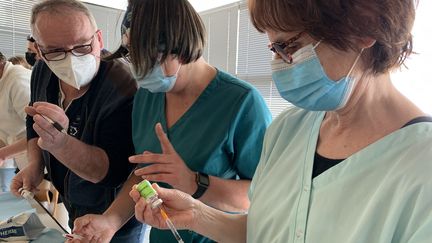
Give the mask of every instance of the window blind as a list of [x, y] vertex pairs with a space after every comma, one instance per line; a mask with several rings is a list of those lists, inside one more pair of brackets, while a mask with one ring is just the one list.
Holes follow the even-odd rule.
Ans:
[[0, 50], [6, 57], [10, 57], [16, 55], [24, 55], [27, 48], [27, 43], [26, 38], [30, 31], [30, 20], [31, 8], [36, 1], [32, 0], [0, 0]]
[[[268, 39], [266, 35], [257, 31], [250, 22], [249, 13], [245, 3], [236, 3], [212, 10], [200, 13], [201, 16], [205, 23], [209, 38], [204, 56], [208, 62], [216, 67], [226, 70], [237, 77], [250, 83], [258, 89], [266, 102], [271, 112], [274, 118], [289, 105], [279, 94], [272, 80], [271, 75], [270, 61], [272, 56], [271, 52], [267, 49]], [[235, 30], [236, 34], [231, 32]]]
[[251, 83], [261, 92], [274, 118], [278, 115], [288, 106], [288, 102], [281, 97], [280, 96], [275, 85], [272, 80], [270, 62], [272, 58], [272, 54], [267, 47], [269, 41], [266, 34], [258, 32], [250, 21], [249, 13], [246, 4], [241, 4], [239, 11], [239, 30], [238, 49], [237, 72], [238, 77]]
[[[31, 33], [30, 28], [30, 24], [31, 8], [40, 0], [0, 0], [0, 51], [8, 58], [17, 55], [24, 55], [27, 49], [27, 42], [26, 37]], [[95, 17], [98, 26], [102, 31], [104, 40], [105, 48], [111, 51], [115, 50], [120, 44], [120, 28], [119, 24], [125, 11], [85, 3]]]
[[203, 56], [210, 64], [222, 70], [235, 74], [236, 67], [237, 45], [237, 38], [238, 33], [237, 29], [238, 25], [238, 4], [232, 4], [217, 9], [200, 13], [200, 14], [205, 26], [207, 35], [207, 40]]
[[97, 5], [89, 4], [85, 3], [94, 16], [99, 28], [102, 32], [104, 43], [104, 48], [112, 52], [116, 50], [120, 46], [121, 42], [121, 31], [120, 33], [121, 23], [125, 11], [117, 9], [110, 8]]

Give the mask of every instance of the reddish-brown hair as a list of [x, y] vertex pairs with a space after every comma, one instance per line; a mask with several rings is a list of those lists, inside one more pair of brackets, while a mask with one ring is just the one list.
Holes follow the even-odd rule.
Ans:
[[412, 51], [412, 38], [411, 31], [414, 21], [416, 0], [411, 0], [293, 0], [249, 0], [249, 8], [252, 22], [259, 32], [270, 30], [282, 32], [305, 31], [315, 39], [324, 41], [339, 50], [358, 49], [354, 43], [356, 39], [368, 37], [376, 40], [375, 44], [363, 53], [362, 58], [366, 69], [376, 74], [383, 73], [401, 66]]

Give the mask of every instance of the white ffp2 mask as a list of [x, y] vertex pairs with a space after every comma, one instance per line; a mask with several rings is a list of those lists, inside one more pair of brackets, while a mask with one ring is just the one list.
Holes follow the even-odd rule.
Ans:
[[78, 57], [68, 53], [65, 59], [57, 61], [46, 61], [46, 63], [53, 73], [61, 80], [71, 86], [79, 90], [82, 87], [90, 83], [96, 74], [97, 70], [96, 58], [94, 55], [90, 54]]

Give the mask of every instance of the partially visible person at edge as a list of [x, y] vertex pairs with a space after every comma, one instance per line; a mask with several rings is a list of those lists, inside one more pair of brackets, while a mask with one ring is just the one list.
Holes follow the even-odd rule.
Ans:
[[[0, 158], [5, 158], [14, 159], [16, 163], [17, 167], [15, 173], [19, 173], [19, 168], [22, 168], [26, 166], [28, 162], [26, 154], [27, 145], [27, 141], [25, 136], [21, 137], [23, 138], [17, 140], [13, 143], [6, 146], [0, 149]], [[23, 57], [17, 56], [9, 58], [9, 61], [15, 65], [19, 64], [28, 69], [32, 69], [36, 61], [40, 59], [34, 44], [35, 40], [31, 35], [27, 35], [27, 50], [25, 54], [25, 58], [23, 61]], [[22, 98], [27, 100], [27, 105], [29, 101], [30, 97], [30, 88], [28, 87], [28, 96], [23, 96]], [[30, 82], [30, 77], [28, 81], [28, 86]]]
[[32, 66], [26, 61], [25, 57], [21, 56], [14, 56], [9, 58], [8, 57], [8, 61], [15, 65], [20, 65], [26, 68], [31, 70]]
[[[345, 243], [352, 242], [385, 243], [429, 243], [432, 239], [432, 119], [398, 91], [391, 82], [390, 72], [401, 66], [412, 51], [412, 28], [415, 16], [415, 2], [411, 0], [389, 0], [337, 1], [249, 0], [249, 6], [252, 22], [258, 30], [267, 34], [276, 57], [271, 62], [273, 79], [282, 97], [297, 107], [291, 107], [279, 116], [267, 130], [260, 162], [252, 182], [249, 194], [251, 205], [247, 214], [227, 214], [205, 205], [180, 191], [155, 187], [171, 219], [179, 229], [189, 229], [220, 242], [290, 243], [295, 242], [318, 243]], [[154, 227], [163, 228], [167, 227], [160, 213], [150, 207], [134, 188], [130, 193], [136, 203], [135, 214], [137, 219]]]
[[[74, 229], [76, 233], [108, 243], [111, 235], [134, 214], [134, 201], [127, 195], [133, 185], [140, 182], [143, 178], [160, 183], [165, 187], [176, 188], [212, 207], [225, 211], [243, 213], [248, 210], [249, 204], [247, 193], [250, 183], [260, 157], [264, 133], [271, 119], [270, 113], [263, 99], [254, 87], [208, 64], [202, 56], [205, 39], [205, 28], [199, 16], [187, 0], [131, 0], [125, 19], [123, 40], [125, 48], [121, 48], [116, 54], [126, 54], [131, 63], [131, 68], [140, 86], [135, 98], [133, 112], [133, 137], [136, 155], [130, 158], [131, 163], [138, 163], [139, 167], [124, 185], [122, 191], [108, 210], [101, 216], [97, 215], [85, 216], [76, 220]], [[170, 231], [152, 228], [150, 234], [150, 242], [177, 242]], [[191, 231], [184, 230], [179, 232], [185, 242], [214, 242]]]
[[15, 174], [16, 163], [15, 158], [20, 152], [25, 150], [25, 119], [26, 115], [24, 108], [28, 105], [30, 97], [30, 81], [31, 71], [21, 66], [12, 64], [11, 62], [7, 61], [5, 56], [0, 51], [0, 192], [9, 191], [11, 181]]
[[[93, 14], [78, 0], [46, 0], [33, 6], [31, 18], [31, 29], [40, 58], [32, 72], [30, 106], [26, 108], [27, 116], [27, 147], [29, 164], [14, 177], [11, 189], [19, 197], [18, 189], [22, 188], [33, 191], [43, 179], [44, 166], [48, 169], [48, 177], [59, 192], [69, 215], [69, 224], [72, 229], [74, 219], [89, 213], [103, 213], [114, 199], [125, 181], [135, 166], [128, 161], [128, 157], [134, 154], [131, 129], [131, 116], [133, 100], [137, 85], [127, 65], [116, 60], [110, 61], [100, 61], [100, 54], [103, 47], [102, 32], [98, 30]], [[132, 218], [114, 237], [112, 242], [139, 242], [142, 225]], [[52, 125], [57, 122], [58, 130]]]
[[[9, 61], [15, 65], [19, 64], [28, 69], [32, 69], [36, 62], [36, 61], [40, 59], [39, 55], [35, 46], [35, 42], [34, 38], [29, 34], [26, 39], [27, 39], [27, 50], [25, 54], [25, 58], [23, 61], [23, 57], [17, 56], [9, 58]], [[26, 148], [27, 148], [26, 144], [27, 142], [25, 137], [8, 146], [4, 152], [6, 157], [11, 157], [21, 153], [26, 153]], [[21, 167], [25, 166], [27, 162], [27, 158], [20, 157]], [[20, 171], [17, 168], [16, 172]], [[29, 95], [28, 98], [29, 101]]]
[[27, 50], [25, 54], [25, 58], [28, 64], [32, 66], [33, 67], [40, 58], [36, 47], [34, 38], [30, 35], [28, 35], [27, 38]]

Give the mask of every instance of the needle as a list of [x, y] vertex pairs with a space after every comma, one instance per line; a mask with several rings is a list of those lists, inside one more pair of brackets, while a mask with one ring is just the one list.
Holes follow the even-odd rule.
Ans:
[[67, 239], [73, 240], [75, 239], [79, 240], [83, 240], [84, 238], [81, 236], [77, 234], [73, 234], [74, 233], [70, 234], [63, 234], [62, 236]]
[[46, 116], [41, 114], [38, 115], [40, 115], [46, 120], [54, 126], [58, 131], [63, 133], [66, 134], [68, 133], [66, 131], [59, 123], [55, 122]]
[[159, 207], [162, 216], [165, 220], [167, 225], [173, 234], [176, 239], [179, 243], [184, 243], [184, 242], [176, 229], [172, 222], [169, 218], [164, 209], [160, 206]]

